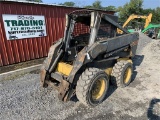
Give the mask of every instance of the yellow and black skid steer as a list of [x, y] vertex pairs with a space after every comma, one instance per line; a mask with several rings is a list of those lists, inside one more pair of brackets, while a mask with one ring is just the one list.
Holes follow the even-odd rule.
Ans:
[[[108, 91], [110, 82], [118, 87], [124, 87], [128, 85], [131, 81], [132, 73], [133, 71], [132, 58], [135, 55], [139, 38], [139, 33], [130, 33], [125, 29], [120, 26], [117, 22], [117, 17], [106, 14], [98, 11], [88, 10], [77, 10], [79, 11], [74, 11], [66, 15], [66, 25], [64, 33], [64, 37], [55, 42], [50, 48], [48, 55], [42, 66], [40, 76], [41, 74], [41, 83], [43, 87], [51, 86], [58, 90], [58, 96], [60, 100], [65, 101], [70, 100], [72, 96], [76, 95], [79, 101], [88, 106], [95, 106], [103, 102]], [[122, 30], [124, 34], [118, 36], [116, 33], [117, 28]]]

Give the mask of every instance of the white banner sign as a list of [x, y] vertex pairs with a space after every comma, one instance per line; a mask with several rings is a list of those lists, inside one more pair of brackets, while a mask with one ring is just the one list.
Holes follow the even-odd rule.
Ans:
[[15, 15], [3, 14], [2, 17], [3, 15], [3, 20], [6, 34], [7, 40], [11, 40], [27, 38], [41, 37], [46, 36], [46, 27], [45, 20], [44, 16], [27, 15]]

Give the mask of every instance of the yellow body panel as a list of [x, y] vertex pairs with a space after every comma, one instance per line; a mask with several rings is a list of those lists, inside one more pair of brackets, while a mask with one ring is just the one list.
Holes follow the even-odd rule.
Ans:
[[132, 60], [128, 58], [120, 58], [118, 59], [117, 60], [117, 61], [124, 60], [130, 62], [132, 64], [133, 64]]
[[112, 69], [114, 68], [107, 68], [105, 71], [105, 72], [107, 75], [111, 75]]
[[73, 67], [72, 65], [64, 63], [65, 62], [59, 62], [57, 67], [57, 71], [65, 75], [69, 76], [70, 73]]
[[124, 83], [127, 84], [129, 81], [132, 75], [132, 71], [130, 67], [126, 69], [128, 70], [125, 71], [124, 79]]

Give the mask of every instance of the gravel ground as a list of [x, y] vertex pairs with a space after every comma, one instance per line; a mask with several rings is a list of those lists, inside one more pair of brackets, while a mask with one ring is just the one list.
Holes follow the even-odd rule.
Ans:
[[160, 53], [160, 41], [152, 40], [141, 33], [139, 44], [137, 51], [137, 55], [134, 59], [134, 66], [135, 68], [133, 76], [133, 81], [128, 87], [124, 88], [115, 88], [114, 86], [110, 86], [110, 90], [107, 98], [103, 103], [98, 106], [94, 108], [88, 108], [84, 106], [78, 101], [70, 101], [66, 103], [59, 101], [57, 97], [57, 92], [50, 88], [44, 89], [40, 87], [39, 80], [39, 74], [33, 72], [20, 77], [5, 81], [0, 81], [0, 120], [40, 120], [38, 119], [46, 120], [44, 119], [52, 120], [56, 119], [75, 120], [80, 120], [85, 119], [92, 120], [90, 119], [109, 120], [147, 120], [145, 119], [154, 120], [160, 120], [160, 71]]
[[139, 44], [138, 42], [139, 46], [138, 44], [136, 53], [137, 55], [141, 55], [142, 53], [143, 48], [149, 43], [153, 40], [151, 39], [147, 36], [142, 33], [139, 32]]

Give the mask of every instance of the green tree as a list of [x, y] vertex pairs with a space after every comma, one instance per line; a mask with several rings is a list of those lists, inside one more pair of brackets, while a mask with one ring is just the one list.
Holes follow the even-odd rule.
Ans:
[[156, 16], [154, 20], [153, 18], [154, 22], [152, 23], [160, 24], [160, 7], [157, 7], [155, 10], [154, 16]]
[[94, 9], [103, 9], [103, 7], [101, 5], [101, 1], [97, 0], [92, 4], [92, 5]]
[[107, 10], [109, 11], [110, 10], [116, 11], [116, 7], [114, 6], [106, 6], [108, 7], [104, 7], [104, 10], [108, 11]]
[[102, 4], [101, 6], [101, 1], [97, 0], [93, 3], [91, 4], [93, 5], [83, 6], [86, 8], [99, 9], [103, 9]]
[[76, 5], [75, 4], [74, 2], [63, 2], [65, 3], [61, 3], [58, 5], [63, 5], [72, 7]]
[[147, 14], [152, 13], [152, 18], [151, 23], [155, 24], [154, 23], [156, 24], [160, 24], [160, 7], [158, 7], [154, 9], [143, 9], [143, 14], [145, 15], [149, 15]]
[[143, 10], [142, 14], [147, 16], [148, 15], [150, 14], [148, 13], [152, 13], [152, 17], [151, 22], [154, 23], [156, 18], [155, 13], [155, 9], [154, 9], [148, 8], [150, 9], [143, 9]]
[[115, 6], [110, 6], [104, 7], [101, 5], [101, 1], [100, 0], [96, 0], [93, 4], [92, 2], [92, 5], [84, 6], [84, 8], [95, 9], [108, 10], [114, 10], [115, 12], [116, 8]]
[[143, 0], [130, 0], [130, 2], [125, 4], [125, 5], [118, 8], [119, 15], [119, 19], [122, 23], [123, 22], [126, 20], [127, 20], [128, 17], [132, 14], [134, 14], [141, 15], [143, 10], [142, 8]]

